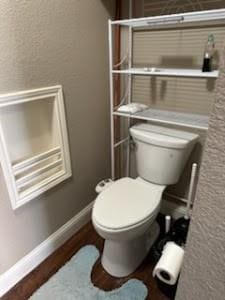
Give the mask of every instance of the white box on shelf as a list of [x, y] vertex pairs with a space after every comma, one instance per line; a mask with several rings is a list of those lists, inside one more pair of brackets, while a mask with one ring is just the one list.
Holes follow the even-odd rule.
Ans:
[[49, 189], [58, 184], [72, 175], [68, 142], [62, 86], [55, 86], [25, 91], [16, 93], [0, 95], [0, 154], [1, 164], [11, 203], [13, 210], [30, 201]]

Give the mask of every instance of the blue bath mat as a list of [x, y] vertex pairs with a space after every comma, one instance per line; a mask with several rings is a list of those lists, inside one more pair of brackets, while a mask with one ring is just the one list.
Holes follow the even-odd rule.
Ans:
[[119, 288], [108, 292], [101, 290], [93, 285], [91, 281], [91, 272], [94, 265], [100, 254], [96, 247], [92, 245], [89, 245], [82, 248], [73, 256], [71, 260], [67, 263], [54, 275], [30, 297], [30, 300], [102, 300], [144, 300], [146, 297], [148, 292], [146, 287], [140, 280], [132, 279]]

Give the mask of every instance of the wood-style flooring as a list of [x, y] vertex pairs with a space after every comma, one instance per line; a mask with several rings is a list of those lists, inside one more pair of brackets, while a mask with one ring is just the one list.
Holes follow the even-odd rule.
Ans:
[[[89, 244], [94, 244], [101, 252], [103, 248], [103, 240], [95, 231], [90, 221], [77, 233], [43, 262], [34, 270], [18, 283], [17, 285], [1, 298], [1, 300], [22, 300], [27, 299], [44, 283], [55, 273], [83, 246]], [[131, 278], [136, 278], [142, 280], [148, 288], [148, 299], [155, 300], [164, 300], [173, 299], [173, 295], [169, 295], [167, 290], [162, 291], [160, 290], [156, 281], [151, 275], [154, 266], [150, 254], [138, 269], [134, 273], [127, 277], [118, 279], [107, 274], [102, 267], [99, 258], [94, 266], [92, 272], [92, 281], [94, 285], [104, 290], [111, 290], [119, 287], [124, 283]]]

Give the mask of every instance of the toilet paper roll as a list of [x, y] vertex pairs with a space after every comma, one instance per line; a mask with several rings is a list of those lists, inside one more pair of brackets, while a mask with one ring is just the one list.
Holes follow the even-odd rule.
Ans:
[[154, 278], [156, 276], [163, 282], [170, 285], [174, 285], [176, 282], [182, 265], [184, 253], [184, 249], [177, 245], [173, 242], [167, 242], [165, 246], [161, 257], [154, 269], [153, 274]]

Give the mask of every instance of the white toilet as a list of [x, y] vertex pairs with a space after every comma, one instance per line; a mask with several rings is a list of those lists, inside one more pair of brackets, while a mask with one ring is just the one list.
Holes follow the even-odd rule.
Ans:
[[105, 239], [102, 261], [103, 268], [111, 275], [117, 277], [122, 277], [131, 274], [141, 263], [146, 256], [159, 233], [159, 228], [158, 223], [154, 222], [159, 211], [163, 192], [167, 185], [174, 184], [178, 181], [181, 174], [194, 145], [198, 139], [198, 135], [186, 132], [143, 123], [134, 126], [130, 128], [130, 133], [136, 145], [136, 156], [137, 170], [139, 177], [135, 179], [129, 178], [123, 178], [116, 181], [101, 193], [96, 198], [92, 212], [92, 222], [97, 232]]

